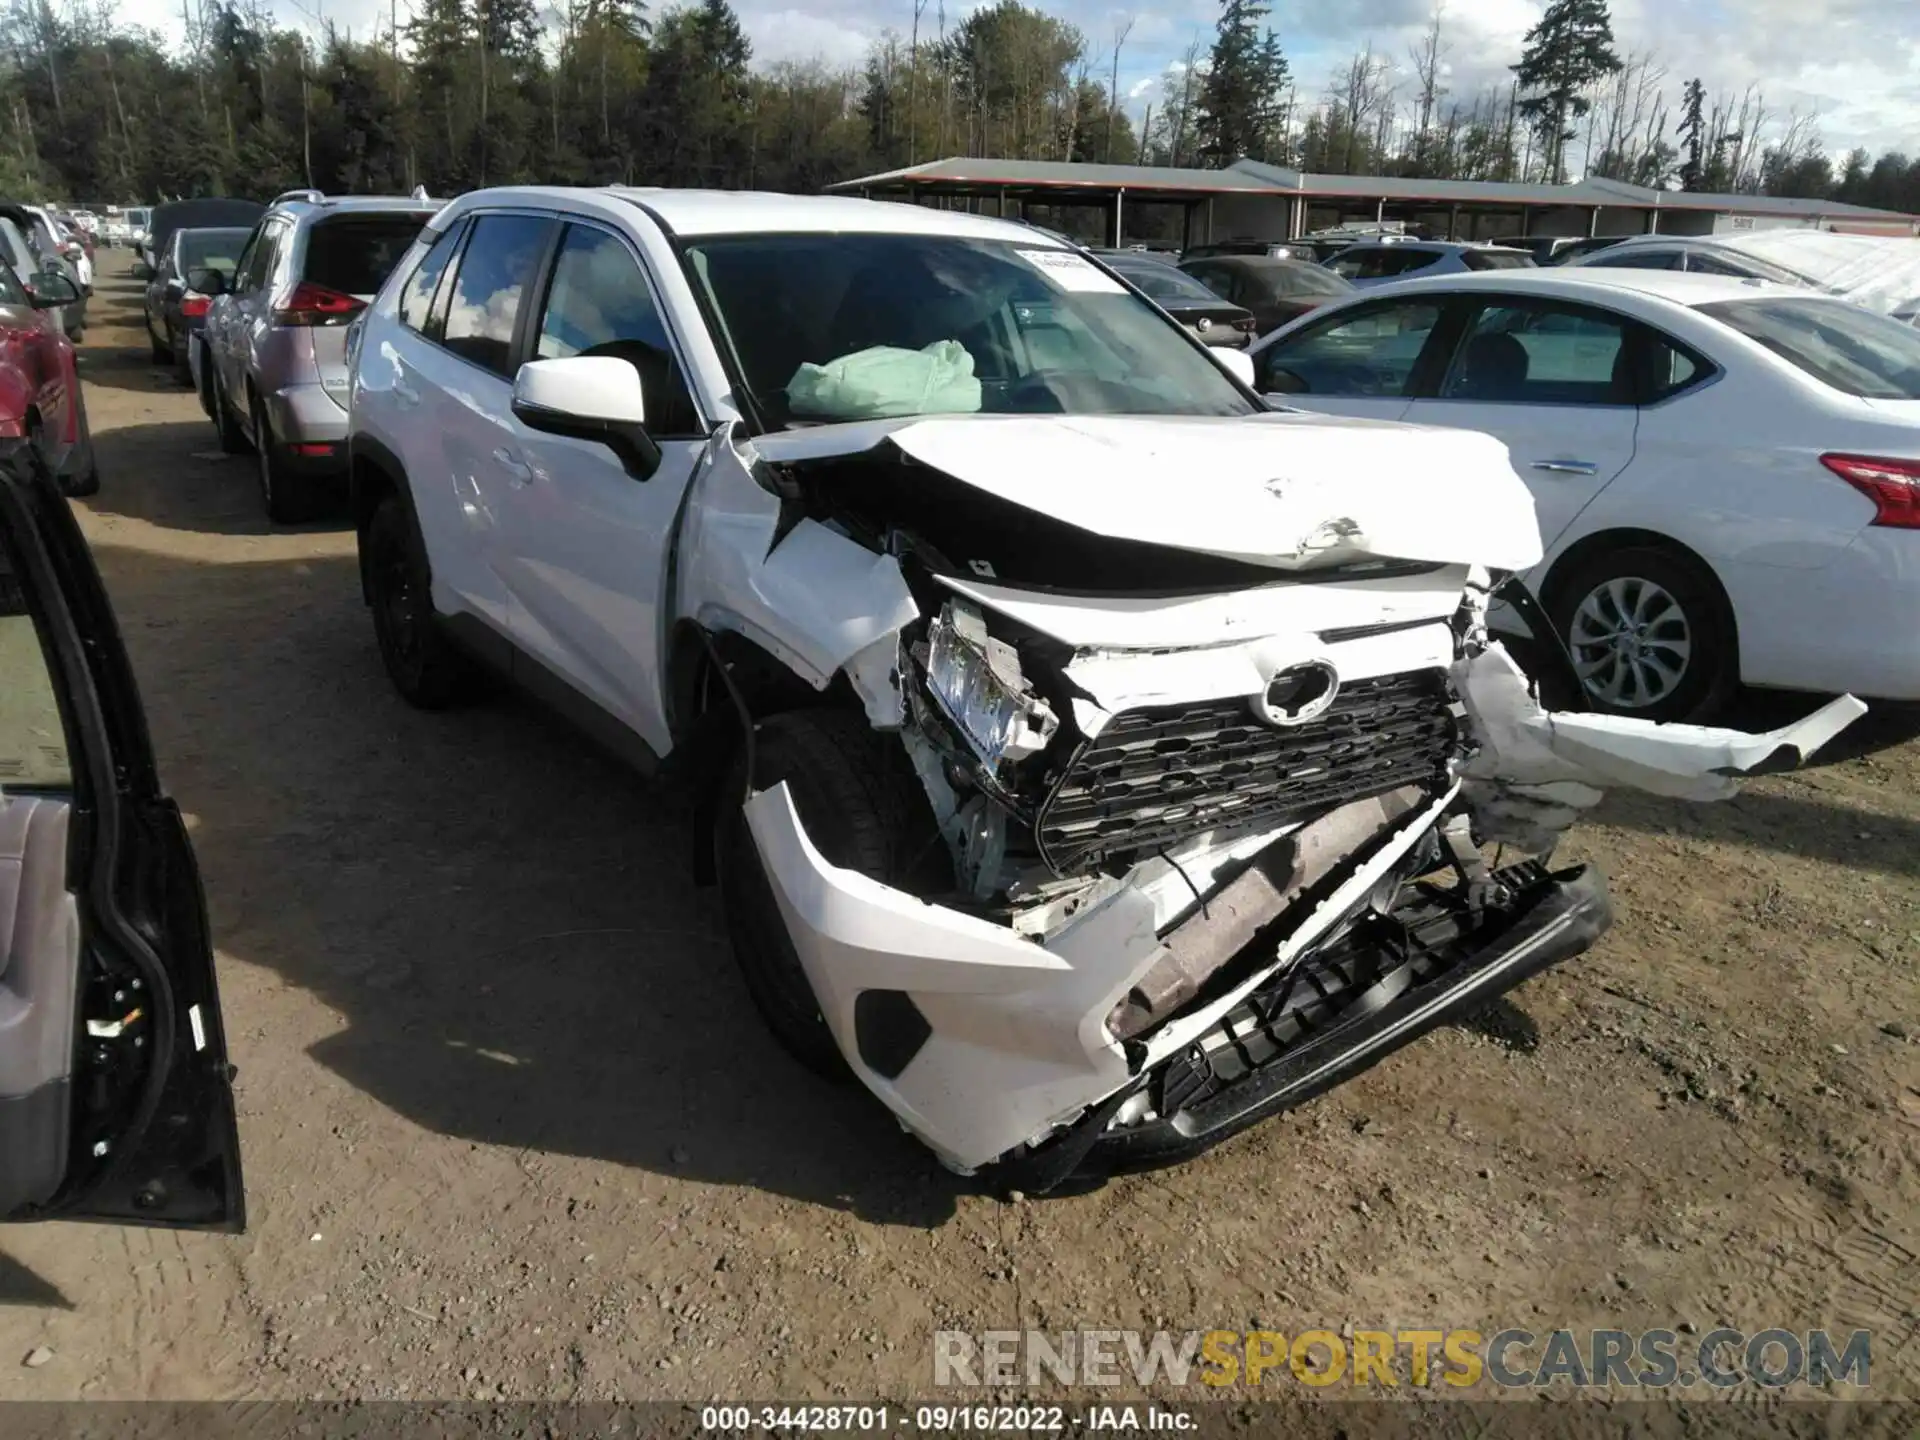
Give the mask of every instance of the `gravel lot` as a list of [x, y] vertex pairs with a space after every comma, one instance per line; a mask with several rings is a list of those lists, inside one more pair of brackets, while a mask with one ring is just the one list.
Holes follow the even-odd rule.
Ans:
[[[195, 399], [147, 362], [124, 251], [104, 260], [83, 366], [105, 489], [81, 507], [141, 678], [165, 777], [189, 816], [209, 896], [239, 1091], [252, 1229], [241, 1239], [70, 1226], [25, 1227], [0, 1235], [0, 1394], [21, 1397], [900, 1398], [928, 1393], [937, 1328], [1523, 1326], [1871, 1328], [1877, 1394], [1920, 1398], [1920, 721], [1875, 714], [1829, 762], [1708, 809], [1616, 797], [1568, 846], [1612, 875], [1619, 921], [1594, 954], [1532, 983], [1473, 1027], [1440, 1031], [1331, 1097], [1174, 1171], [1120, 1180], [1085, 1195], [1006, 1205], [941, 1172], [870, 1102], [801, 1073], [764, 1034], [738, 981], [711, 895], [689, 885], [684, 839], [645, 788], [529, 706], [510, 700], [451, 716], [414, 713], [388, 690], [355, 585], [353, 536], [338, 527], [268, 530], [248, 459], [222, 459]], [[1749, 702], [1749, 724], [1780, 723], [1796, 701]]]

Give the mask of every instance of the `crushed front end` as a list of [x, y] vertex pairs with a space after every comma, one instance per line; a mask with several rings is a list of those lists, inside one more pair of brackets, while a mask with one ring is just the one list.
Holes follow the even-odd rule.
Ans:
[[[901, 747], [945, 863], [936, 885], [893, 885], [822, 857], [785, 782], [749, 787], [743, 812], [787, 934], [826, 1024], [856, 1075], [950, 1167], [1038, 1193], [1080, 1174], [1170, 1162], [1327, 1090], [1410, 1040], [1590, 947], [1610, 923], [1604, 880], [1589, 867], [1553, 870], [1541, 857], [1490, 870], [1483, 841], [1537, 857], [1613, 783], [1714, 798], [1746, 771], [1809, 753], [1861, 708], [1849, 700], [1772, 736], [1551, 714], [1484, 627], [1493, 572], [1516, 568], [1512, 554], [1477, 555], [1463, 532], [1458, 560], [1370, 553], [1367, 516], [1302, 524], [1295, 552], [1262, 540], [1288, 574], [1218, 549], [1203, 555], [1033, 514], [1017, 525], [919, 460], [905, 493], [900, 460], [862, 453], [830, 456], [784, 492], [799, 552], [844, 542], [848, 555], [891, 561], [885, 595], [864, 612], [899, 617], [881, 636], [848, 622], [838, 672], [881, 737]], [[1100, 574], [1126, 576], [1125, 591], [1101, 590]], [[832, 656], [812, 663], [824, 690]]]

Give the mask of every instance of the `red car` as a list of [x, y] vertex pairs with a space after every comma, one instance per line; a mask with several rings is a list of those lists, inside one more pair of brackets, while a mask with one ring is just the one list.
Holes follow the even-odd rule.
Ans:
[[75, 350], [55, 317], [58, 307], [79, 301], [71, 279], [51, 271], [36, 277], [35, 291], [29, 296], [10, 266], [0, 263], [0, 437], [31, 438], [68, 495], [91, 495], [99, 489], [99, 477], [86, 416]]

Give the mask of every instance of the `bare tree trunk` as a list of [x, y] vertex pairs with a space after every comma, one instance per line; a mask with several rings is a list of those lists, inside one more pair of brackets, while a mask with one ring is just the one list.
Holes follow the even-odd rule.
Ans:
[[1118, 78], [1121, 51], [1134, 25], [1134, 17], [1130, 14], [1116, 30], [1114, 41], [1108, 93], [1108, 109], [1102, 155], [1102, 160], [1111, 164], [1114, 127], [1119, 105]]

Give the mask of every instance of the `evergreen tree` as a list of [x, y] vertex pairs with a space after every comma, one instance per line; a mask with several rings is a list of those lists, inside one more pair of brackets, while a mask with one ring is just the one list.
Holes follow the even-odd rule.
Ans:
[[1202, 163], [1223, 168], [1244, 156], [1265, 159], [1276, 143], [1281, 106], [1289, 68], [1271, 29], [1262, 32], [1259, 23], [1270, 11], [1261, 0], [1222, 0], [1222, 11], [1208, 65], [1197, 100], [1197, 132]]
[[1686, 82], [1683, 93], [1682, 112], [1679, 129], [1683, 158], [1679, 173], [1680, 184], [1683, 191], [1699, 191], [1704, 188], [1708, 123], [1705, 112], [1705, 94], [1703, 82], [1696, 77]]
[[1607, 0], [1551, 0], [1539, 23], [1526, 33], [1521, 61], [1512, 67], [1523, 93], [1518, 107], [1541, 142], [1547, 181], [1560, 184], [1565, 180], [1565, 144], [1576, 136], [1571, 123], [1587, 114], [1592, 104], [1585, 91], [1596, 81], [1623, 68], [1615, 49]]

